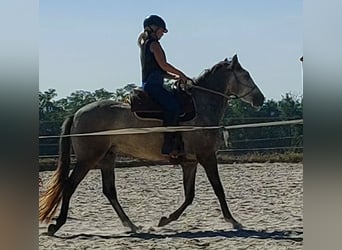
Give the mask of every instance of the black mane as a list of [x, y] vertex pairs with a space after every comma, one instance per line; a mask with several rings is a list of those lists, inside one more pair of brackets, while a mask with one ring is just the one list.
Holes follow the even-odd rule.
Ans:
[[195, 81], [197, 82], [201, 82], [208, 78], [208, 76], [212, 75], [213, 74], [220, 68], [224, 66], [228, 66], [231, 62], [231, 61], [230, 61], [225, 60], [221, 61], [216, 64], [209, 69], [205, 69], [196, 79]]

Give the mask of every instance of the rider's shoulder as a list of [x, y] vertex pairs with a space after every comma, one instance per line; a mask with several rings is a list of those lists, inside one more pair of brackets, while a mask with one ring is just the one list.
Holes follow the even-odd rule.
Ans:
[[159, 42], [160, 41], [154, 40], [152, 41], [151, 41], [149, 46], [152, 51], [154, 48], [161, 48], [161, 46]]

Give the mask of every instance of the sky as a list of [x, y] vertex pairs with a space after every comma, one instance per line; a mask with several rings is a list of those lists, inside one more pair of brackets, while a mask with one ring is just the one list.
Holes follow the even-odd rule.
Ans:
[[237, 54], [241, 64], [251, 75], [267, 99], [279, 100], [288, 92], [300, 97], [303, 93], [302, 68], [299, 58], [303, 53], [303, 0], [238, 0], [187, 1], [181, 0], [166, 1], [156, 0], [134, 1], [86, 0], [60, 1], [45, 0], [39, 2], [39, 90], [57, 89], [57, 99], [65, 97], [78, 90], [92, 91], [103, 88], [112, 92], [130, 83], [141, 84], [140, 60], [137, 38], [142, 29], [142, 22], [147, 15], [154, 14], [162, 16], [166, 22], [169, 31], [160, 41], [166, 53], [167, 61], [181, 70], [190, 77], [196, 77], [205, 69], [210, 68], [219, 61]]

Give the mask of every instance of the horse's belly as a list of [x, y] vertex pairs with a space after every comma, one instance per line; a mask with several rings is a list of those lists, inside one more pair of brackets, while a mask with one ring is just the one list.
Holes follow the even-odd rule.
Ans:
[[116, 151], [120, 154], [128, 155], [132, 157], [141, 159], [150, 160], [154, 160], [159, 161], [165, 158], [161, 155], [162, 139], [162, 135], [158, 134], [136, 134], [132, 135], [118, 136], [117, 138], [113, 138], [112, 143], [115, 147]]

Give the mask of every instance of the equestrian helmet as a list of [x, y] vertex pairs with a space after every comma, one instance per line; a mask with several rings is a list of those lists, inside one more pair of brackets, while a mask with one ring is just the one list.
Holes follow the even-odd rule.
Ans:
[[165, 33], [169, 32], [168, 31], [166, 27], [166, 23], [165, 22], [160, 16], [156, 15], [149, 15], [144, 19], [143, 26], [144, 29], [149, 26], [154, 25], [158, 27], [163, 28]]

